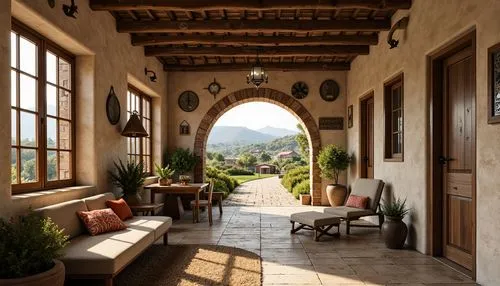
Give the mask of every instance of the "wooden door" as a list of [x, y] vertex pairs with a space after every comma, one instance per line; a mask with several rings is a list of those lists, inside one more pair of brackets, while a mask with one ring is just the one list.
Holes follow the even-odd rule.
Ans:
[[470, 270], [473, 270], [473, 259], [475, 227], [474, 207], [475, 203], [473, 193], [475, 182], [475, 107], [475, 69], [472, 48], [467, 48], [443, 60], [444, 71], [443, 76], [444, 97], [443, 112], [443, 155], [438, 159], [443, 167], [443, 255], [448, 259]]
[[374, 99], [372, 95], [362, 100], [361, 105], [361, 178], [374, 178]]

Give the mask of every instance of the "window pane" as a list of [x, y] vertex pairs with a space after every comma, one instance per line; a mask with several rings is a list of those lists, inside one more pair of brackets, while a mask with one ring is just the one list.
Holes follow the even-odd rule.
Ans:
[[23, 183], [36, 182], [38, 177], [37, 162], [36, 150], [26, 149], [21, 149], [21, 183]]
[[401, 107], [401, 87], [396, 87], [392, 92], [392, 100], [393, 110]]
[[141, 112], [140, 107], [140, 100], [141, 100], [139, 96], [135, 96], [135, 105], [133, 111], [136, 111], [140, 113]]
[[20, 69], [25, 72], [35, 76], [37, 75], [36, 68], [37, 70], [37, 47], [35, 44], [21, 36], [20, 39], [20, 56], [19, 54], [20, 60]]
[[54, 85], [47, 84], [46, 87], [46, 95], [47, 113], [48, 115], [57, 116], [57, 109], [56, 111], [57, 103], [57, 89]]
[[11, 71], [11, 105], [13, 106], [17, 106], [17, 72], [13, 71]]
[[59, 147], [60, 149], [69, 150], [71, 149], [71, 129], [70, 122], [62, 120], [59, 120]]
[[11, 67], [17, 67], [17, 35], [13, 32], [11, 32]]
[[397, 134], [393, 134], [393, 148], [392, 150], [393, 154], [400, 154], [402, 149], [402, 133], [395, 133]]
[[71, 119], [71, 93], [68, 92], [64, 90], [60, 89], [59, 92], [59, 117], [61, 117], [67, 119]]
[[396, 111], [392, 112], [392, 119], [393, 121], [392, 126], [393, 132], [398, 132], [402, 131], [402, 126], [401, 110]]
[[47, 59], [45, 60], [47, 61], [46, 68], [46, 73], [47, 81], [54, 84], [57, 84], [57, 67], [56, 69], [57, 63], [57, 57], [53, 54], [51, 52], [47, 52], [46, 55]]
[[36, 117], [34, 114], [25, 112], [21, 112], [20, 114], [21, 120], [20, 124], [21, 134], [20, 133], [21, 139], [21, 145], [24, 146], [29, 146], [33, 147], [37, 146], [37, 142], [36, 137], [37, 134], [36, 129], [37, 126], [36, 121]]
[[61, 86], [67, 89], [71, 90], [71, 65], [63, 59], [59, 57], [59, 66], [58, 64], [59, 70], [59, 86]]
[[13, 184], [17, 184], [18, 183], [17, 178], [17, 149], [13, 148], [11, 150], [11, 181]]
[[16, 110], [11, 110], [11, 144], [13, 145], [17, 145], [17, 114]]
[[57, 174], [57, 151], [47, 151], [47, 180], [52, 181], [56, 180], [58, 179]]
[[128, 91], [127, 94], [128, 94], [127, 97], [127, 111], [131, 111], [132, 107], [131, 105], [132, 103], [132, 99], [131, 101], [132, 96], [130, 91]]
[[60, 180], [66, 180], [71, 179], [71, 157], [70, 152], [59, 152], [59, 161], [60, 165], [59, 168], [59, 172]]
[[142, 103], [142, 109], [141, 113], [143, 117], [148, 117], [147, 114], [147, 102], [146, 98], [143, 98]]
[[150, 101], [147, 101], [146, 117], [150, 119], [151, 119], [151, 110], [150, 105], [151, 105]]
[[57, 120], [53, 118], [47, 118], [47, 147], [50, 148], [57, 148]]
[[36, 98], [37, 90], [36, 86], [37, 80], [31, 77], [27, 76], [23, 74], [20, 74], [20, 107], [27, 110], [36, 111], [36, 102], [37, 102]]

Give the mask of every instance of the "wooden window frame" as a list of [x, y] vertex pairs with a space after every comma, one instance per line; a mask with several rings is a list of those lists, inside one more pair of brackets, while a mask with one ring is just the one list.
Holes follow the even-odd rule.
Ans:
[[[75, 102], [76, 95], [75, 86], [75, 56], [66, 51], [59, 46], [12, 17], [12, 24], [11, 31], [33, 42], [37, 45], [37, 97], [37, 117], [35, 129], [38, 146], [33, 148], [26, 148], [38, 150], [36, 169], [37, 167], [38, 182], [19, 184], [11, 184], [12, 190], [12, 195], [46, 190], [65, 187], [74, 186], [76, 181], [76, 153]], [[50, 181], [47, 178], [47, 150], [46, 129], [47, 123], [46, 96], [46, 86], [47, 82], [46, 71], [46, 52], [49, 51], [58, 57], [63, 59], [71, 65], [71, 98], [70, 109], [71, 113], [70, 122], [71, 130], [70, 143], [71, 151], [70, 163], [71, 173], [71, 179]], [[20, 113], [16, 113], [16, 129], [17, 142], [20, 138]], [[16, 95], [18, 102], [20, 96], [19, 85], [19, 76], [16, 80]], [[19, 39], [16, 46], [16, 60], [18, 64], [20, 60], [19, 45]], [[12, 68], [9, 63], [10, 70], [21, 74], [25, 73], [16, 68]], [[16, 162], [20, 163], [20, 152], [17, 152]], [[17, 171], [17, 175], [19, 179], [21, 171], [18, 164]], [[15, 108], [11, 106], [11, 110], [22, 110], [19, 106]], [[21, 146], [18, 146], [13, 148], [20, 150]], [[57, 141], [60, 133], [56, 133]], [[58, 163], [61, 159], [57, 156]], [[58, 82], [55, 88], [59, 88]]]
[[[139, 153], [129, 153], [127, 147], [127, 159], [130, 160], [131, 156], [139, 156], [141, 162], [144, 162], [144, 157], [149, 156], [149, 162], [150, 170], [146, 173], [152, 176], [153, 172], [153, 143], [152, 137], [153, 131], [153, 118], [152, 105], [153, 101], [152, 97], [146, 94], [139, 89], [130, 84], [129, 83], [127, 93], [127, 119], [129, 118], [128, 115], [131, 114], [133, 110], [129, 110], [128, 101], [128, 92], [132, 92], [140, 97], [140, 106], [137, 111], [142, 124], [144, 118], [145, 119], [149, 120], [150, 124], [148, 135], [149, 141], [149, 146], [150, 154], [146, 156], [143, 151], [144, 149], [144, 138], [137, 138], [139, 141]], [[149, 111], [150, 115], [149, 118], [143, 115], [143, 104], [144, 100], [148, 101], [150, 107]], [[130, 144], [130, 140], [133, 138], [129, 138], [127, 144]], [[148, 128], [145, 125], [144, 127], [147, 131]]]
[[493, 98], [494, 94], [495, 82], [493, 76], [494, 71], [493, 56], [494, 54], [500, 52], [500, 43], [498, 43], [488, 48], [488, 92], [487, 97], [488, 95], [488, 124], [500, 124], [500, 115], [495, 115], [494, 110], [495, 106]]
[[[404, 74], [400, 73], [384, 83], [384, 115], [385, 121], [384, 125], [385, 129], [384, 134], [384, 161], [389, 162], [404, 162]], [[400, 110], [402, 123], [401, 131], [394, 133], [393, 125], [394, 121], [393, 113]], [[393, 135], [401, 132], [401, 153], [393, 153]], [[392, 92], [396, 88], [400, 88], [400, 106], [397, 110], [393, 108], [393, 103]]]

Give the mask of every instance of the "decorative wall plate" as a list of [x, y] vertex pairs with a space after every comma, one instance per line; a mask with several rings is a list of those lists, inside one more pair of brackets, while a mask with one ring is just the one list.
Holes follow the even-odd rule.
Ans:
[[331, 102], [336, 100], [338, 97], [340, 93], [340, 88], [337, 82], [333, 80], [326, 80], [321, 84], [320, 89], [320, 94], [323, 100]]
[[215, 78], [214, 77], [214, 81], [210, 83], [206, 89], [210, 92], [209, 93], [213, 95], [215, 100], [217, 94], [219, 94], [222, 89], [225, 89], [225, 87], [221, 87], [221, 85], [217, 82]]
[[308, 85], [304, 82], [301, 81], [294, 83], [291, 89], [291, 92], [294, 97], [298, 99], [301, 99], [305, 98], [308, 94], [309, 90]]
[[106, 113], [109, 121], [112, 125], [116, 125], [119, 122], [120, 118], [121, 109], [120, 107], [120, 103], [114, 91], [114, 89], [112, 85], [111, 87], [107, 98], [106, 105]]
[[199, 99], [198, 95], [194, 92], [189, 90], [190, 91], [185, 91], [180, 94], [178, 101], [179, 106], [183, 111], [187, 112], [191, 112], [197, 109], [197, 108], [199, 104]]

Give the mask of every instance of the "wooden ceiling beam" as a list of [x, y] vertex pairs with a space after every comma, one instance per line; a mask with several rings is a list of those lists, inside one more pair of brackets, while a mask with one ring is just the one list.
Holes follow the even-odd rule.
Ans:
[[262, 10], [285, 9], [377, 9], [381, 10], [388, 9], [410, 9], [412, 2], [411, 0], [317, 0], [275, 0], [271, 1], [253, 0], [152, 0], [90, 0], [90, 7], [94, 10], [105, 10], [109, 11], [116, 10], [176, 10], [180, 11], [187, 10], [191, 11], [229, 9], [230, 10]]
[[258, 49], [254, 47], [177, 47], [158, 47], [154, 46], [150, 47], [145, 47], [145, 56], [212, 56], [229, 57], [236, 56], [240, 57], [253, 56], [257, 55], [262, 56], [278, 57], [283, 56], [346, 56], [367, 55], [369, 52], [369, 46], [365, 45], [341, 45], [337, 46], [329, 46], [319, 47], [315, 46], [311, 47], [268, 47], [264, 49]]
[[190, 21], [117, 21], [117, 28], [118, 32], [129, 33], [157, 33], [180, 32], [186, 33], [205, 32], [328, 32], [351, 31], [359, 32], [363, 31], [368, 32], [385, 31], [390, 30], [391, 26], [391, 19], [379, 20], [359, 20], [353, 19], [337, 20], [264, 20], [214, 20]]
[[[323, 71], [327, 70], [332, 71], [344, 71], [350, 69], [350, 63], [263, 63], [263, 65], [266, 70], [289, 71]], [[196, 72], [217, 71], [248, 71], [252, 65], [248, 64], [236, 64], [213, 64], [191, 65], [178, 65], [164, 64], [164, 71]]]
[[211, 45], [240, 45], [263, 46], [288, 46], [321, 45], [374, 45], [378, 44], [378, 35], [336, 35], [328, 36], [306, 37], [272, 36], [245, 36], [233, 35], [229, 36], [201, 35], [138, 35], [134, 34], [132, 37], [132, 45], [137, 46], [166, 45], [176, 45], [189, 44], [196, 45], [200, 44]]

